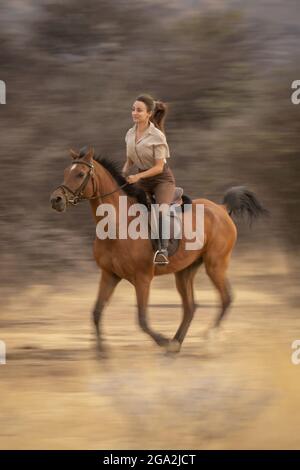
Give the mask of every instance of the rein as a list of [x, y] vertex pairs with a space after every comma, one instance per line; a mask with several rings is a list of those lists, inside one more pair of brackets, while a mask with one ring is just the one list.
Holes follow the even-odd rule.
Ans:
[[[114, 190], [110, 192], [102, 194], [95, 194], [97, 191], [97, 187], [95, 190], [94, 171], [94, 167], [93, 163], [89, 163], [81, 160], [74, 160], [72, 164], [79, 163], [88, 166], [89, 170], [80, 186], [74, 191], [67, 186], [63, 184], [58, 186], [56, 189], [62, 189], [67, 203], [74, 205], [76, 205], [80, 202], [84, 200], [102, 199], [103, 198], [114, 193], [120, 189], [124, 188], [128, 184], [127, 182], [118, 187]], [[83, 193], [91, 177], [92, 181], [93, 187], [93, 196], [89, 197], [84, 197]]]

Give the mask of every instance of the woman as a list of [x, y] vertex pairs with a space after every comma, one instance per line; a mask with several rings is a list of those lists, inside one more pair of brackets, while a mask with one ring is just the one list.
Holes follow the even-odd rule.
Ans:
[[[149, 95], [144, 94], [137, 97], [132, 107], [132, 117], [135, 124], [127, 133], [125, 138], [127, 149], [127, 159], [123, 169], [123, 173], [130, 184], [137, 183], [139, 187], [150, 193], [155, 195], [156, 200], [156, 204], [171, 204], [174, 196], [175, 188], [175, 179], [173, 174], [168, 165], [167, 160], [170, 156], [169, 149], [164, 132], [164, 125], [167, 109], [166, 105], [160, 101], [156, 101]], [[160, 244], [159, 249], [154, 256], [154, 264], [168, 264], [168, 239], [160, 239]], [[129, 169], [134, 164], [138, 169], [139, 173], [128, 176]], [[161, 211], [162, 217], [165, 217], [165, 212]]]

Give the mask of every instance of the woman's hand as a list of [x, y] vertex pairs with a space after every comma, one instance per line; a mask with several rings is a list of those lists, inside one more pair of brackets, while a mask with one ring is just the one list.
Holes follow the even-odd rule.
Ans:
[[130, 184], [136, 183], [140, 180], [140, 176], [139, 174], [135, 174], [133, 175], [129, 175], [126, 179], [126, 181]]

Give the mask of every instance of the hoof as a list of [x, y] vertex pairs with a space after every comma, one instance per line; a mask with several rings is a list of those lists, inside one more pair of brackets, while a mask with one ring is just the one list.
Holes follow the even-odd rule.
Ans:
[[170, 340], [167, 338], [163, 336], [160, 336], [156, 338], [155, 341], [160, 347], [168, 347], [169, 343], [170, 345]]
[[180, 342], [176, 340], [171, 340], [173, 341], [170, 341], [167, 347], [167, 352], [170, 353], [178, 353], [180, 351], [181, 347], [181, 346]]
[[210, 327], [204, 334], [204, 338], [209, 341], [213, 341], [217, 340], [220, 334], [220, 330], [214, 327]]
[[100, 337], [97, 337], [96, 339], [95, 350], [97, 357], [100, 358], [104, 359], [108, 357], [108, 350], [103, 341]]
[[107, 349], [105, 348], [97, 348], [96, 351], [96, 358], [98, 359], [105, 360], [103, 359], [108, 359], [109, 357], [109, 353]]
[[207, 330], [204, 337], [206, 341], [208, 341], [212, 343], [220, 343], [218, 344], [225, 342], [227, 337], [227, 331], [220, 327], [214, 327], [208, 330]]

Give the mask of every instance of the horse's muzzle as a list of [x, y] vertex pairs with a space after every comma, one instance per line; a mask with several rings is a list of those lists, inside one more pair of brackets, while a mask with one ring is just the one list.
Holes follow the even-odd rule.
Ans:
[[55, 191], [52, 194], [50, 198], [50, 203], [53, 209], [59, 212], [61, 212], [65, 211], [66, 207], [66, 202], [65, 198], [62, 194], [57, 191]]

